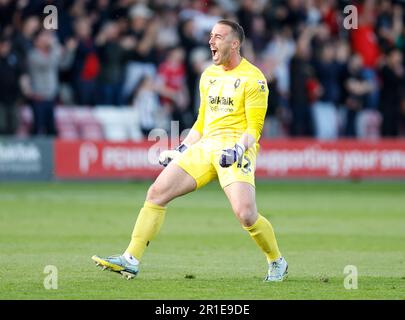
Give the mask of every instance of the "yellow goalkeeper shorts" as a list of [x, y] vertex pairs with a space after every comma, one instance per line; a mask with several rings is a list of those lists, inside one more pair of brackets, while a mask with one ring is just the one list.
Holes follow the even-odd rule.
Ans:
[[232, 148], [235, 143], [223, 142], [211, 139], [204, 139], [204, 138], [191, 146], [176, 158], [174, 162], [187, 172], [191, 176], [196, 180], [197, 185], [197, 189], [202, 187], [214, 179], [218, 179], [222, 188], [223, 188], [234, 182], [247, 182], [254, 186], [255, 186], [255, 178], [256, 156], [258, 148], [258, 144], [248, 149], [244, 154], [242, 165], [239, 169], [236, 163], [227, 168], [222, 168], [219, 164], [219, 160], [223, 149]]

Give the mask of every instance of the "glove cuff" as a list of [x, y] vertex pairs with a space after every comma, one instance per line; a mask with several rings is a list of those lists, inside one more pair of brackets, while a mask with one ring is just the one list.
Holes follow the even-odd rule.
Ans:
[[185, 151], [188, 147], [186, 144], [183, 143], [179, 145], [175, 150], [180, 152], [181, 153]]

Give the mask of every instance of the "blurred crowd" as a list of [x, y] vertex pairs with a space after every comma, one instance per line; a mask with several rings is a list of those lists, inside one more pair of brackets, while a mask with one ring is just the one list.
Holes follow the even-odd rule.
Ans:
[[[199, 104], [198, 82], [200, 74], [211, 62], [208, 39], [211, 28], [221, 17], [238, 21], [245, 30], [246, 40], [242, 49], [243, 55], [261, 69], [267, 78], [270, 90], [268, 111], [263, 135], [269, 137], [304, 136], [321, 138], [399, 136], [405, 135], [405, 87], [404, 58], [405, 47], [404, 0], [368, 0], [354, 1], [332, 0], [147, 0], [0, 0], [0, 134], [14, 134], [18, 124], [18, 110], [21, 105], [30, 105], [34, 120], [32, 134], [57, 134], [54, 118], [55, 105], [73, 105], [92, 106], [96, 105], [131, 106], [140, 110], [142, 131], [145, 135], [156, 126], [167, 126], [170, 120], [180, 121], [180, 128], [190, 128], [195, 119]], [[43, 28], [44, 8], [53, 4], [58, 10], [58, 29], [54, 31]], [[355, 5], [358, 15], [349, 17], [345, 10], [347, 5]], [[349, 18], [353, 28], [348, 28], [344, 21]]]

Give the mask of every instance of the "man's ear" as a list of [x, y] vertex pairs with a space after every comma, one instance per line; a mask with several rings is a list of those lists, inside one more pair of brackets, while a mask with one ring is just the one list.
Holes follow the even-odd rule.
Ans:
[[240, 44], [238, 40], [234, 40], [233, 42], [232, 40], [232, 46], [231, 44], [232, 49], [236, 50], [239, 46]]

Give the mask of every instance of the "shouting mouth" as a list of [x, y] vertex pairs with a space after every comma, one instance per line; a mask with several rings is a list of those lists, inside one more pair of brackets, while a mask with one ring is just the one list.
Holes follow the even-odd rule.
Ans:
[[218, 54], [219, 54], [217, 49], [211, 48], [212, 55], [213, 59], [218, 59]]

